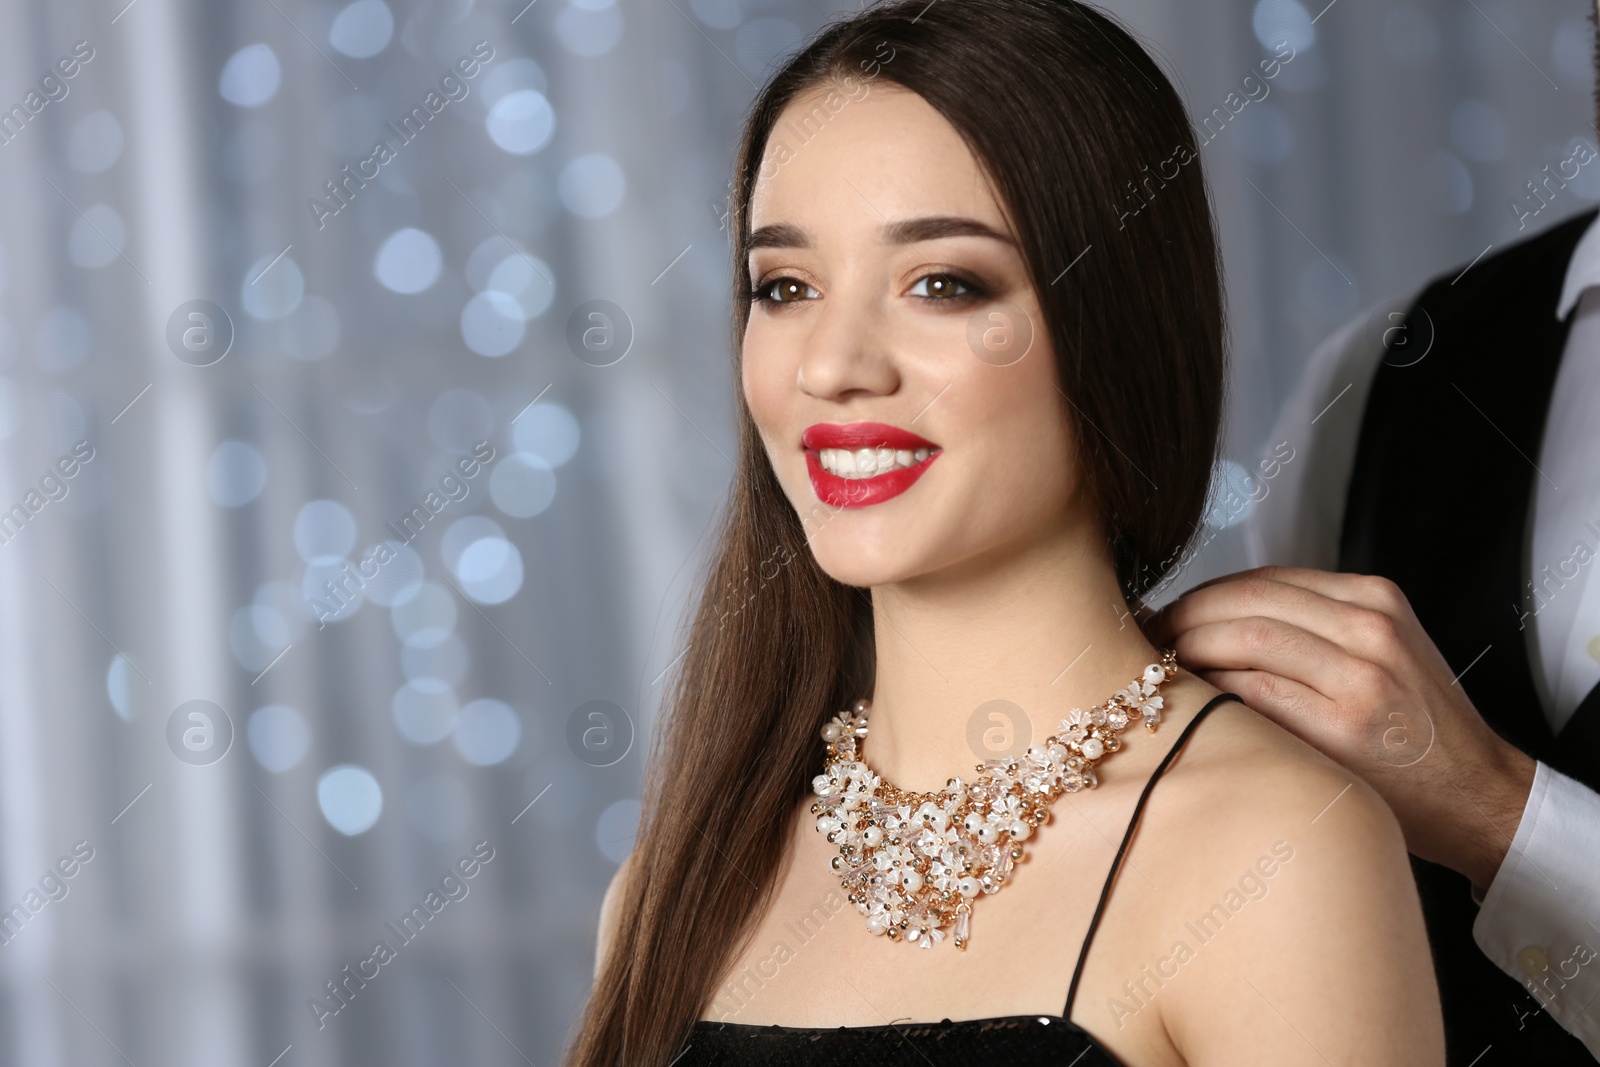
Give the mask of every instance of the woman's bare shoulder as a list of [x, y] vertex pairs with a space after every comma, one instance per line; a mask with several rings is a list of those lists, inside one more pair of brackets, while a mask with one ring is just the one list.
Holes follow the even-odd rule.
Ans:
[[[1442, 1063], [1442, 1031], [1427, 939], [1399, 821], [1380, 796], [1360, 778], [1238, 701], [1225, 699], [1212, 709], [1152, 793], [1149, 817], [1159, 831], [1161, 882], [1178, 914], [1193, 917], [1205, 945], [1207, 982], [1177, 983], [1161, 1014], [1177, 1047], [1190, 1059], [1222, 1062], [1251, 1051], [1236, 1034], [1280, 1028], [1285, 1054], [1309, 1041], [1335, 1060], [1380, 1063]], [[1193, 676], [1180, 676], [1168, 692], [1173, 720], [1184, 724], [1219, 691]], [[1282, 1025], [1292, 1018], [1303, 1034]], [[1222, 927], [1241, 931], [1217, 937]]]
[[[1180, 860], [1188, 883], [1201, 890], [1249, 860], [1278, 850], [1312, 850], [1318, 866], [1375, 871], [1409, 881], [1409, 862], [1399, 822], [1383, 798], [1361, 778], [1238, 700], [1226, 699], [1214, 706], [1152, 792], [1148, 819], [1162, 827], [1163, 851]], [[1180, 678], [1168, 700], [1176, 725], [1186, 725], [1197, 710], [1222, 692], [1196, 677]]]

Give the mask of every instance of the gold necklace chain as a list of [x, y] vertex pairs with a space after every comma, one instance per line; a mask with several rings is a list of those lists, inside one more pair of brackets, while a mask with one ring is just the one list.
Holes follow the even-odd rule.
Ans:
[[931, 948], [953, 924], [953, 943], [962, 950], [969, 941], [971, 904], [978, 895], [996, 893], [1024, 852], [1022, 843], [1050, 817], [1050, 806], [1061, 794], [1097, 786], [1096, 763], [1121, 747], [1120, 733], [1137, 718], [1153, 733], [1161, 717], [1160, 687], [1177, 672], [1176, 649], [1165, 649], [1161, 659], [1103, 703], [1089, 709], [1073, 708], [1061, 722], [1061, 731], [1028, 748], [1024, 755], [992, 758], [976, 765], [977, 777], [971, 784], [952, 777], [942, 791], [903, 791], [872, 771], [857, 753], [857, 744], [867, 736], [870, 701], [864, 699], [830, 719], [821, 730], [826, 749], [824, 771], [813, 779], [815, 825], [840, 852], [829, 861], [871, 932]]

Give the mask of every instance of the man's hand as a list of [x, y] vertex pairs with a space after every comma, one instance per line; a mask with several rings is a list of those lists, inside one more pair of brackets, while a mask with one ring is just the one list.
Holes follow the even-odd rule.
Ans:
[[1536, 762], [1500, 737], [1481, 718], [1395, 584], [1384, 577], [1267, 566], [1206, 581], [1140, 621], [1152, 643], [1177, 648], [1179, 663], [1217, 688], [1238, 694], [1247, 704], [1367, 780], [1394, 808], [1412, 853], [1465, 874], [1482, 893], [1494, 879], [1519, 822], [1532, 785]]

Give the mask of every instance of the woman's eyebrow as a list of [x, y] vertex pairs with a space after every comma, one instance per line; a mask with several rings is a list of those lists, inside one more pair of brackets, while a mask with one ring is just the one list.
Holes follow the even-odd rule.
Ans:
[[[902, 245], [950, 237], [967, 236], [985, 237], [1011, 245], [1016, 244], [1010, 237], [975, 219], [957, 216], [927, 216], [887, 223], [880, 230], [880, 240], [887, 244]], [[749, 250], [765, 248], [812, 248], [812, 238], [804, 229], [789, 223], [777, 223], [760, 227], [751, 233], [748, 244]]]

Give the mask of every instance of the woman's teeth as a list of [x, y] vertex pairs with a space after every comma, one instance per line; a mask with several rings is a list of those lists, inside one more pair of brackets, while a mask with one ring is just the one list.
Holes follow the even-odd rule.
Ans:
[[924, 447], [913, 450], [898, 450], [887, 448], [870, 449], [864, 448], [853, 451], [842, 449], [823, 449], [818, 452], [820, 465], [834, 475], [846, 478], [868, 478], [899, 468], [908, 468], [926, 460], [933, 450]]

